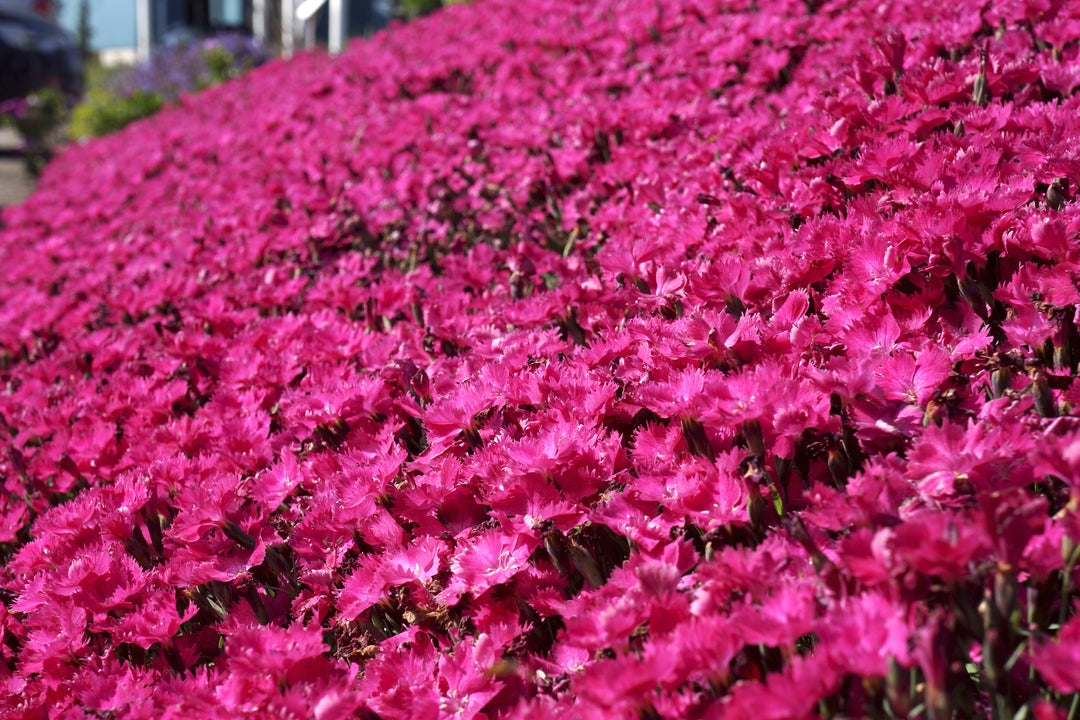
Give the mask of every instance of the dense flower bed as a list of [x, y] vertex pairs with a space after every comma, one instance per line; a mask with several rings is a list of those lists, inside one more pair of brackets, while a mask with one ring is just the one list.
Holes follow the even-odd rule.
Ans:
[[1080, 618], [1074, 617], [1080, 514], [1079, 330], [1080, 6], [1069, 2], [730, 0], [483, 0], [383, 34], [336, 59], [311, 54], [269, 65], [57, 159], [28, 203], [4, 211], [0, 243], [0, 418], [3, 428], [2, 716], [25, 718], [535, 718], [1064, 717], [1080, 692]]

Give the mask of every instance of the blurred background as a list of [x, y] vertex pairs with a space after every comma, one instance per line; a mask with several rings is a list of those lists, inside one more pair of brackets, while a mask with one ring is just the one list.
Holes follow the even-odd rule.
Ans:
[[395, 20], [406, 21], [458, 0], [0, 0], [0, 207], [21, 201], [33, 191], [36, 179], [55, 152], [64, 145], [117, 131], [132, 121], [151, 115], [180, 96], [238, 76], [271, 58], [315, 47], [338, 53], [351, 38], [371, 35]]

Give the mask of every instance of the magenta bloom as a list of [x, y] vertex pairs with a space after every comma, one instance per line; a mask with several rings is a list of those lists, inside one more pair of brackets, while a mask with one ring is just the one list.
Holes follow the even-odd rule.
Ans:
[[402, 718], [714, 718], [1067, 716], [1076, 691], [1080, 490], [1080, 4], [1062, 1], [778, 0], [475, 0], [396, 25], [335, 55], [307, 51], [178, 101], [151, 120], [59, 152], [30, 198], [0, 214], [0, 718]]

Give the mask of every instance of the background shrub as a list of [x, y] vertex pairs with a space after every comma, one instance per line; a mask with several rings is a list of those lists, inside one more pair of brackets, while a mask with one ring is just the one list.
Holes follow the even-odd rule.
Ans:
[[33, 93], [24, 99], [20, 99], [6, 104], [0, 111], [0, 116], [6, 117], [23, 139], [25, 145], [23, 155], [28, 171], [37, 176], [52, 157], [52, 149], [62, 136], [64, 123], [69, 111], [69, 98], [60, 89], [47, 87]]
[[88, 94], [86, 100], [75, 108], [72, 115], [70, 130], [71, 137], [76, 138], [105, 135], [119, 130], [136, 120], [151, 115], [159, 110], [164, 102], [161, 95], [136, 89], [130, 96], [117, 96], [102, 88], [97, 88], [95, 92]]
[[407, 17], [414, 17], [428, 13], [441, 7], [463, 3], [469, 0], [399, 0], [399, 5], [403, 14]]
[[96, 70], [92, 74], [86, 99], [73, 113], [70, 131], [71, 138], [99, 136], [114, 132], [136, 120], [154, 114], [167, 102], [176, 102], [182, 94], [194, 92], [236, 77], [267, 60], [270, 55], [251, 38], [238, 34], [228, 34], [202, 40], [184, 41], [163, 49], [149, 61], [119, 72]]

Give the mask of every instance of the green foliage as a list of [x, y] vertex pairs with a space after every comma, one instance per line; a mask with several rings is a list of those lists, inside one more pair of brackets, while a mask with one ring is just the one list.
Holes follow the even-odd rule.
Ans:
[[220, 45], [203, 49], [201, 54], [209, 75], [209, 84], [215, 84], [223, 82], [243, 72], [235, 67], [236, 59], [230, 51]]
[[399, 5], [405, 16], [410, 18], [419, 16], [430, 12], [442, 6], [441, 0], [400, 0]]
[[103, 86], [90, 89], [85, 100], [73, 110], [68, 136], [75, 139], [105, 135], [119, 130], [134, 121], [155, 114], [162, 106], [164, 101], [161, 95], [138, 90], [126, 97], [115, 95]]
[[399, 0], [399, 4], [405, 16], [411, 18], [426, 14], [440, 7], [468, 2], [470, 0]]
[[239, 76], [254, 68], [263, 59], [260, 55], [247, 52], [242, 48], [237, 53], [222, 45], [208, 44], [200, 49], [199, 53], [206, 70], [206, 77], [204, 82], [200, 83], [204, 86], [218, 84]]
[[158, 94], [138, 91], [126, 98], [116, 91], [118, 77], [129, 70], [125, 68], [106, 68], [94, 62], [86, 66], [86, 93], [81, 103], [73, 109], [67, 134], [72, 140], [104, 135], [121, 129], [135, 120], [154, 114], [163, 104], [163, 98]]

